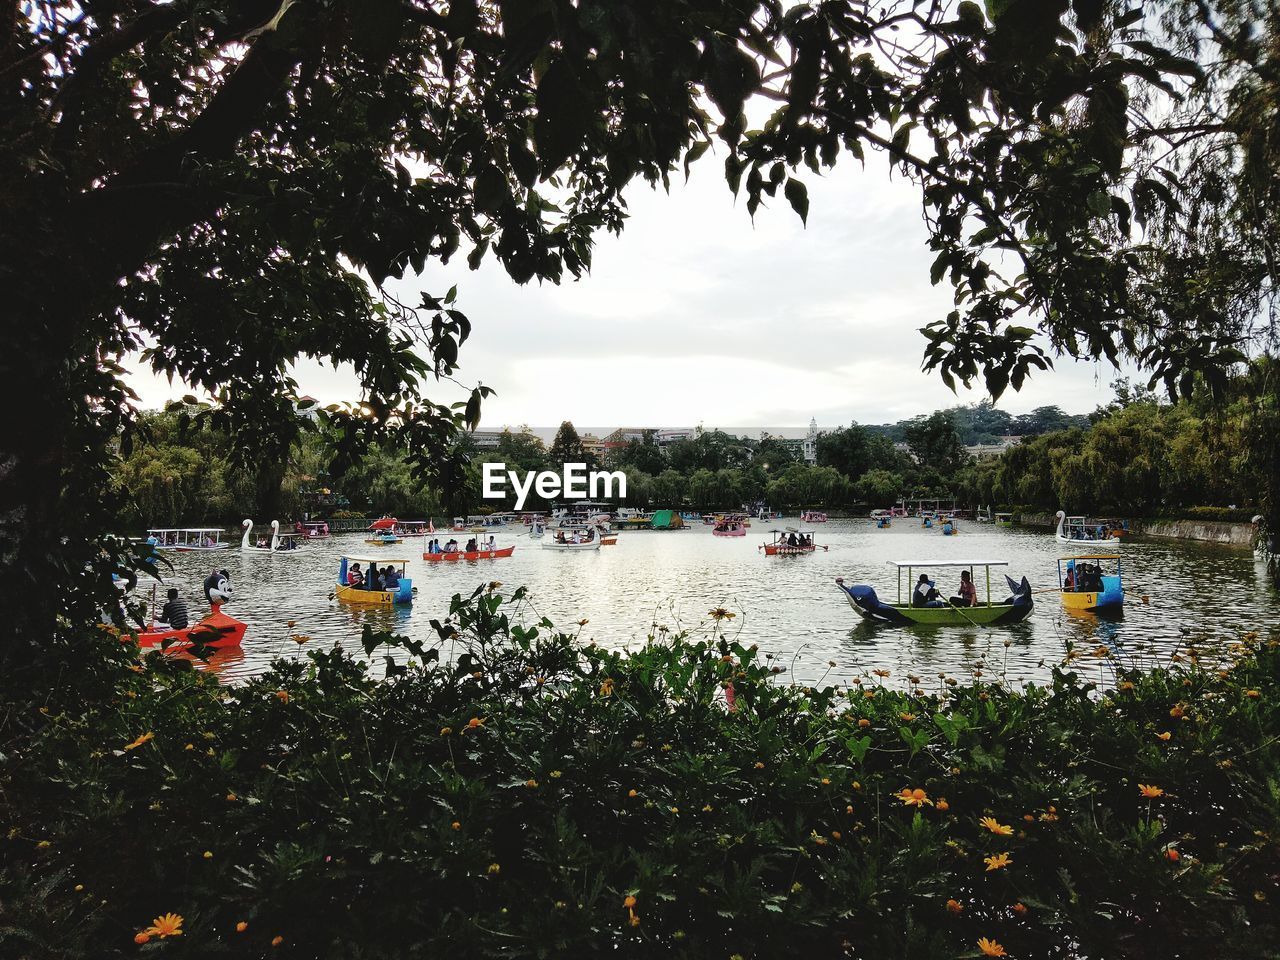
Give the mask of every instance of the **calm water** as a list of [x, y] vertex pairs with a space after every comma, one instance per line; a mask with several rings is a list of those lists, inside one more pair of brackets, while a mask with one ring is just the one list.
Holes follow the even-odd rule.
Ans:
[[[914, 672], [933, 688], [940, 673], [964, 678], [975, 670], [1016, 683], [1045, 677], [1071, 642], [1091, 649], [1104, 644], [1124, 663], [1155, 664], [1189, 643], [1217, 650], [1244, 631], [1280, 626], [1280, 597], [1267, 585], [1264, 568], [1245, 551], [1166, 540], [1137, 540], [1120, 546], [1127, 597], [1123, 620], [1064, 613], [1054, 592], [1038, 595], [1034, 614], [1022, 624], [1001, 628], [872, 627], [861, 622], [833, 582], [837, 576], [874, 585], [883, 599], [895, 599], [895, 574], [889, 559], [1008, 560], [1010, 575], [1028, 577], [1034, 589], [1056, 586], [1056, 559], [1072, 552], [1048, 531], [966, 523], [954, 538], [907, 520], [881, 531], [862, 519], [819, 524], [817, 540], [830, 550], [803, 557], [766, 557], [757, 548], [771, 523], [756, 522], [744, 538], [713, 538], [709, 526], [674, 532], [623, 532], [617, 545], [590, 552], [545, 551], [520, 528], [497, 532], [499, 545], [518, 544], [510, 559], [429, 565], [422, 561], [420, 540], [392, 547], [368, 547], [359, 533], [308, 544], [295, 554], [263, 555], [230, 550], [217, 554], [168, 554], [194, 613], [205, 608], [200, 584], [215, 564], [230, 571], [237, 594], [227, 610], [250, 626], [241, 651], [223, 651], [210, 667], [229, 679], [252, 675], [273, 657], [299, 654], [290, 634], [311, 636], [310, 646], [340, 644], [356, 652], [365, 622], [430, 642], [435, 638], [428, 621], [446, 614], [450, 597], [497, 579], [505, 592], [523, 584], [529, 588], [528, 620], [544, 615], [566, 630], [587, 618], [581, 637], [614, 646], [640, 645], [658, 626], [707, 633], [710, 609], [723, 606], [736, 614], [727, 631], [760, 646], [798, 682], [851, 680], [875, 669], [892, 669], [895, 680]], [[411, 608], [355, 608], [328, 600], [340, 554], [406, 560], [418, 595]], [[959, 569], [935, 571], [940, 591], [955, 593]], [[1107, 679], [1104, 662], [1087, 658], [1083, 667]], [[993, 569], [993, 598], [1004, 598], [1003, 578]], [[986, 598], [981, 570], [976, 572], [980, 600]]]

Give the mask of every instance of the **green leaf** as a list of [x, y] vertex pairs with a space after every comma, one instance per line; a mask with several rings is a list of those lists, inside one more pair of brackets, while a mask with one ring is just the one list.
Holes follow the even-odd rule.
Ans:
[[789, 178], [784, 188], [784, 194], [793, 209], [800, 217], [803, 223], [807, 224], [807, 216], [809, 209], [809, 201], [805, 184], [796, 178]]

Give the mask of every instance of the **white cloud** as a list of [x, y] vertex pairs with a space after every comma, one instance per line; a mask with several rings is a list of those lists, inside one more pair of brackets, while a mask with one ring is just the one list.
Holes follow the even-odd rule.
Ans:
[[[565, 419], [588, 423], [801, 425], [816, 415], [820, 423], [886, 422], [985, 396], [980, 389], [954, 397], [935, 375], [919, 371], [924, 341], [917, 330], [952, 309], [948, 286], [930, 287], [926, 237], [916, 188], [877, 165], [848, 164], [822, 178], [809, 177], [811, 208], [807, 230], [780, 197], [751, 220], [720, 178], [718, 161], [709, 157], [688, 184], [674, 183], [670, 195], [639, 185], [628, 194], [631, 216], [621, 237], [602, 236], [597, 243], [592, 274], [577, 283], [515, 285], [493, 260], [472, 274], [459, 259], [447, 267], [432, 264], [421, 278], [398, 284], [400, 291], [459, 289], [459, 305], [473, 321], [473, 335], [461, 352], [463, 382], [483, 381], [499, 391], [485, 406], [484, 425], [553, 424]], [[1081, 413], [1110, 398], [1110, 367], [1065, 362], [1001, 401], [1014, 414], [1048, 403]], [[356, 384], [349, 372], [304, 360], [294, 370], [302, 391], [327, 402], [355, 399]], [[147, 405], [156, 406], [187, 389], [139, 371], [133, 383]], [[459, 388], [444, 384], [434, 394], [445, 401], [459, 398]]]

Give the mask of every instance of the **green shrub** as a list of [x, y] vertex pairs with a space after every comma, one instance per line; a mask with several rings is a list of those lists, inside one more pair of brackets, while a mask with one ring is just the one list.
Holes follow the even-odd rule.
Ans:
[[1182, 509], [1176, 516], [1181, 519], [1238, 523], [1242, 522], [1246, 523], [1251, 521], [1254, 516], [1258, 514], [1258, 508], [1245, 508], [1201, 506]]
[[[1246, 636], [1229, 671], [1185, 662], [1149, 673], [1123, 672], [1109, 693], [1084, 678], [1074, 652], [1048, 685], [1019, 692], [975, 682], [918, 694], [873, 675], [852, 688], [802, 688], [780, 682], [781, 666], [716, 632], [706, 639], [658, 637], [631, 654], [605, 650], [547, 624], [519, 627], [495, 586], [453, 603], [436, 647], [365, 633], [374, 669], [337, 651], [316, 651], [233, 688], [157, 653], [138, 661], [131, 646], [104, 633], [101, 654], [32, 689], [3, 712], [0, 955], [39, 958], [248, 955], [324, 957], [974, 957], [980, 937], [998, 941], [1012, 957], [1273, 957], [1280, 875], [1280, 660], [1275, 641]], [[182, 935], [135, 944], [133, 937], [164, 912], [183, 916]]]

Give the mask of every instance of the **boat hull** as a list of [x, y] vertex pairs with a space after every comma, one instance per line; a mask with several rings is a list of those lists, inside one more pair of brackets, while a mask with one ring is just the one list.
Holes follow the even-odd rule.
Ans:
[[542, 549], [566, 551], [585, 550], [598, 550], [602, 542], [598, 539], [587, 543], [559, 543], [552, 540], [543, 540], [540, 544]]
[[247, 629], [246, 624], [222, 612], [219, 607], [193, 626], [179, 630], [150, 630], [137, 634], [139, 645], [145, 648], [162, 647], [166, 650], [182, 650], [197, 646], [220, 648], [240, 646]]
[[345, 603], [360, 605], [385, 605], [410, 604], [412, 600], [412, 582], [408, 579], [402, 579], [396, 591], [372, 591], [335, 583], [334, 598]]
[[1063, 607], [1069, 611], [1082, 612], [1116, 611], [1122, 608], [1124, 603], [1124, 591], [1119, 582], [1119, 577], [1102, 577], [1103, 589], [1096, 591], [1069, 591], [1065, 590], [1060, 592]]
[[509, 557], [514, 553], [515, 545], [508, 547], [494, 550], [460, 551], [449, 553], [423, 553], [423, 559], [428, 562], [438, 562], [469, 561]]
[[1020, 622], [1030, 615], [1035, 606], [1025, 577], [1008, 603], [967, 607], [957, 607], [949, 605], [928, 607], [913, 607], [908, 604], [891, 604], [882, 602], [870, 586], [860, 584], [849, 586], [842, 583], [837, 584], [856, 613], [870, 622], [903, 626], [907, 625], [946, 626], [1005, 625]]
[[162, 546], [158, 549], [171, 549], [180, 552], [211, 552], [228, 549], [233, 545], [227, 542], [223, 542], [210, 546], [179, 545], [166, 547]]
[[808, 554], [816, 552], [816, 545], [811, 545], [802, 547], [798, 546], [794, 547], [787, 545], [768, 544], [764, 546], [764, 551], [767, 556], [786, 556]]
[[726, 530], [722, 531], [713, 529], [712, 534], [719, 537], [746, 537], [746, 528], [739, 528], [735, 530]]

